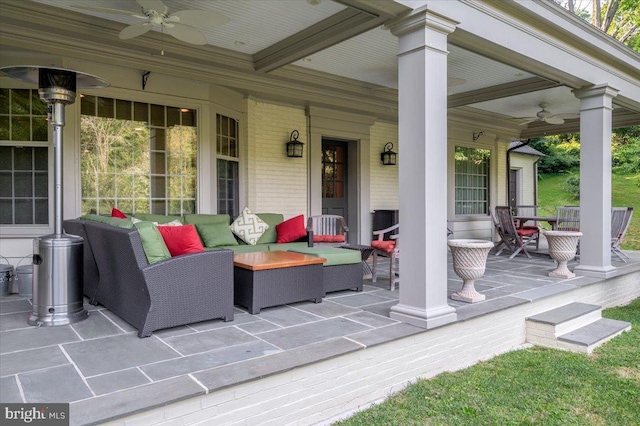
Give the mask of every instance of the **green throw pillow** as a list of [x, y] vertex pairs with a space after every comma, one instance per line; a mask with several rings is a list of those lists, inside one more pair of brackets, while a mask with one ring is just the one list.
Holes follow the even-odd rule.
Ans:
[[159, 224], [165, 224], [176, 220], [182, 223], [184, 223], [181, 216], [171, 216], [155, 214], [145, 213], [137, 213], [132, 216], [143, 221], [156, 222]]
[[257, 242], [257, 244], [268, 244], [277, 242], [277, 233], [276, 226], [285, 220], [283, 214], [273, 213], [258, 213], [257, 216], [269, 225], [268, 229], [264, 233]]
[[107, 224], [118, 227], [129, 229], [133, 229], [133, 225], [130, 218], [125, 218], [125, 219], [108, 216], [102, 216], [94, 214], [89, 214], [80, 217], [79, 220], [87, 220], [94, 221]]
[[136, 222], [134, 226], [138, 231], [142, 242], [143, 248], [149, 264], [157, 263], [163, 260], [171, 258], [171, 256], [162, 236], [155, 225], [151, 222], [147, 221]]
[[238, 244], [227, 223], [222, 222], [218, 223], [195, 224], [198, 233], [203, 242], [205, 247], [209, 248], [212, 247], [236, 245]]
[[230, 216], [226, 214], [186, 214], [184, 217], [184, 224], [192, 224], [196, 225], [201, 224], [216, 224], [221, 223], [227, 226], [230, 224]]

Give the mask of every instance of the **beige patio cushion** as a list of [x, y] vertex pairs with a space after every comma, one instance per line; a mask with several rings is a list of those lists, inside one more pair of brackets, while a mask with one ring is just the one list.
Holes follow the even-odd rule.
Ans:
[[252, 212], [246, 207], [239, 216], [238, 216], [230, 226], [231, 231], [249, 245], [255, 245], [263, 234], [269, 229], [269, 225]]

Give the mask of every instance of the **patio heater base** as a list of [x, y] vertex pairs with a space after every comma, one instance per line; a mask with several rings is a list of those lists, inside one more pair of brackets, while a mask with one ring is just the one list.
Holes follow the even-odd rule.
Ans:
[[87, 318], [89, 313], [84, 309], [83, 298], [83, 284], [82, 280], [83, 270], [83, 238], [74, 235], [64, 234], [52, 234], [34, 239], [33, 298], [32, 312], [28, 320], [29, 324], [35, 326], [55, 326], [71, 324]]

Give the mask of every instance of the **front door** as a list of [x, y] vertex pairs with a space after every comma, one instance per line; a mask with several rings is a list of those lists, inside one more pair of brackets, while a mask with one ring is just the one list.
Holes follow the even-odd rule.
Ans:
[[339, 215], [347, 219], [348, 216], [347, 207], [348, 196], [347, 191], [348, 186], [347, 177], [347, 142], [332, 140], [323, 138], [322, 144], [323, 154], [322, 160], [323, 164], [322, 171], [322, 213]]

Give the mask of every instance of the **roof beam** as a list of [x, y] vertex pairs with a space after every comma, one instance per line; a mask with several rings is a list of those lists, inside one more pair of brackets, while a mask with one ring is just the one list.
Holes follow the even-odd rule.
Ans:
[[541, 90], [560, 86], [559, 83], [538, 77], [534, 77], [513, 82], [497, 85], [448, 96], [448, 108], [453, 108], [502, 98]]
[[381, 25], [387, 19], [358, 10], [347, 8], [342, 11], [258, 52], [253, 55], [254, 67], [255, 71], [268, 72], [298, 60]]

